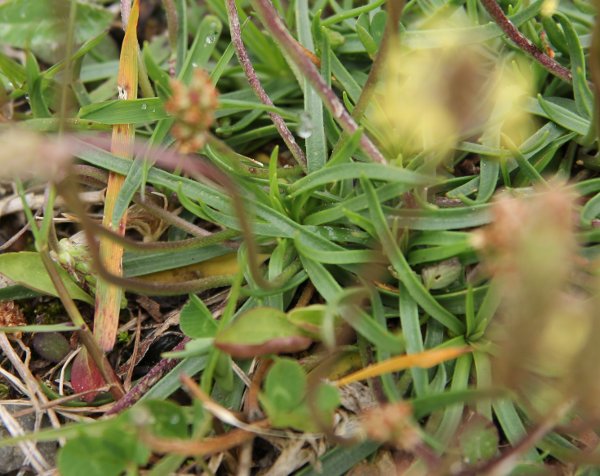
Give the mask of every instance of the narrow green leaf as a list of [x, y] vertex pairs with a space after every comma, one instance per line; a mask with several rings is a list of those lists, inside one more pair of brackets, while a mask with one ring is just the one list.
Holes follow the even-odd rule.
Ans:
[[370, 214], [382, 244], [384, 250], [393, 267], [398, 275], [399, 280], [405, 285], [409, 293], [418, 304], [435, 319], [452, 331], [457, 334], [462, 334], [464, 330], [464, 326], [462, 322], [438, 303], [425, 288], [417, 276], [410, 267], [392, 235], [377, 199], [372, 185], [367, 179], [361, 179], [361, 182], [370, 203]]
[[588, 119], [592, 118], [593, 110], [593, 95], [588, 85], [586, 73], [586, 67], [584, 53], [583, 49], [580, 43], [579, 36], [567, 16], [557, 11], [554, 16], [558, 19], [566, 40], [571, 64], [571, 71], [573, 78], [573, 90], [578, 113]]
[[[309, 174], [322, 168], [328, 155], [324, 127], [324, 121], [323, 104], [320, 97], [311, 85], [308, 79], [304, 78], [304, 102], [305, 120], [306, 124], [301, 124], [297, 133], [306, 140], [306, 155], [308, 170]], [[308, 0], [296, 0], [296, 18], [299, 40], [302, 45], [310, 51], [314, 52], [315, 47], [311, 33], [311, 23], [309, 17]]]
[[[409, 294], [406, 288], [400, 283], [399, 294], [399, 315], [406, 347], [407, 354], [419, 353], [424, 351], [423, 339], [420, 326], [418, 308], [416, 303]], [[412, 367], [410, 371], [413, 379], [414, 391], [417, 397], [425, 396], [428, 391], [428, 378], [426, 369], [418, 367]]]
[[78, 117], [83, 120], [89, 120], [104, 124], [125, 124], [146, 123], [155, 121], [169, 117], [164, 109], [163, 102], [160, 98], [145, 98], [141, 99], [113, 100], [92, 104], [82, 107], [79, 112]]
[[433, 179], [428, 176], [397, 167], [373, 163], [352, 163], [331, 166], [296, 181], [290, 188], [291, 195], [294, 197], [325, 184], [342, 180], [353, 179], [357, 179], [362, 176], [372, 180], [379, 180], [404, 184], [414, 186], [431, 184]]
[[222, 29], [222, 24], [217, 17], [210, 15], [206, 15], [203, 19], [198, 28], [194, 41], [189, 50], [186, 56], [184, 64], [178, 77], [184, 84], [188, 84], [190, 81], [195, 68], [205, 68], [210, 57], [215, 48]]
[[540, 95], [538, 95], [539, 108], [529, 106], [528, 108], [529, 112], [545, 117], [568, 130], [578, 133], [579, 135], [586, 136], [590, 126], [590, 121], [581, 116], [572, 108], [566, 107], [566, 103], [559, 104], [549, 98], [545, 99]]

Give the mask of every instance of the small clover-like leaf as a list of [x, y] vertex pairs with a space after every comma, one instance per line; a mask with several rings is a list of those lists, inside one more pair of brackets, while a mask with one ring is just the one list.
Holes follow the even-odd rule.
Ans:
[[340, 401], [337, 389], [328, 384], [319, 384], [313, 397], [315, 405], [311, 412], [307, 400], [307, 378], [304, 371], [298, 362], [290, 359], [278, 359], [270, 370], [265, 380], [264, 389], [258, 397], [266, 412], [272, 425], [277, 428], [292, 428], [302, 431], [318, 431], [323, 424], [327, 425], [331, 424], [334, 412]]
[[153, 434], [160, 437], [169, 438], [177, 438], [182, 439], [188, 437], [188, 430], [186, 417], [182, 407], [169, 401], [155, 400], [149, 400], [131, 410], [132, 414], [130, 417], [135, 420], [139, 418], [146, 419]]
[[275, 412], [285, 412], [294, 410], [302, 401], [304, 397], [306, 389], [306, 376], [303, 369], [297, 362], [290, 359], [278, 359], [276, 363], [272, 366], [265, 380], [264, 391], [261, 395], [269, 407]]

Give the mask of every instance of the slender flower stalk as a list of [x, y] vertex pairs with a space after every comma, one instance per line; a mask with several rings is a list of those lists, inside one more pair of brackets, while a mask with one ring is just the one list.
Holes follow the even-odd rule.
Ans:
[[520, 49], [532, 57], [549, 72], [563, 80], [570, 83], [572, 82], [572, 75], [570, 71], [537, 48], [529, 39], [524, 36], [506, 16], [498, 4], [496, 0], [481, 0], [482, 4], [495, 22]]
[[[290, 59], [305, 76], [315, 89], [334, 118], [346, 132], [353, 134], [358, 128], [357, 123], [347, 111], [342, 103], [325, 81], [309, 57], [305, 54], [303, 49], [291, 35], [270, 0], [251, 0], [251, 4], [258, 13], [263, 24], [280, 47], [284, 49]], [[386, 159], [375, 145], [367, 136], [363, 134], [360, 141], [360, 145], [363, 150], [375, 163], [386, 163]]]
[[175, 52], [177, 47], [178, 23], [177, 13], [175, 5], [173, 0], [163, 0], [163, 5], [166, 13], [167, 21], [169, 43], [172, 51]]
[[[236, 51], [236, 55], [243, 69], [249, 83], [256, 95], [263, 104], [270, 106], [274, 106], [274, 104], [262, 86], [250, 60], [242, 39], [239, 17], [235, 0], [227, 0], [227, 9], [232, 41]], [[307, 165], [305, 154], [296, 141], [293, 135], [285, 123], [284, 119], [278, 114], [273, 112], [269, 112], [269, 116], [298, 164], [306, 171]]]

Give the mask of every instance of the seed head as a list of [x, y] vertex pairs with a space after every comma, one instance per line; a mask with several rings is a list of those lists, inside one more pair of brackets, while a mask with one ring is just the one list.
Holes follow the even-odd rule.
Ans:
[[211, 82], [209, 75], [201, 69], [196, 69], [188, 86], [177, 80], [170, 81], [173, 94], [165, 106], [166, 111], [176, 119], [171, 132], [178, 144], [179, 150], [183, 153], [191, 153], [203, 147], [206, 141], [206, 134], [214, 120], [214, 114], [218, 104], [218, 92]]

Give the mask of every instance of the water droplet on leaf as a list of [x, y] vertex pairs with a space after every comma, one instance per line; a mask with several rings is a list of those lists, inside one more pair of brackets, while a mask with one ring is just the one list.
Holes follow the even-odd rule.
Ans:
[[205, 40], [205, 45], [209, 45], [213, 44], [216, 40], [217, 35], [215, 33], [208, 35]]
[[300, 120], [298, 126], [297, 132], [300, 137], [304, 139], [308, 138], [312, 135], [313, 129], [312, 118], [308, 113], [304, 112], [300, 116]]

